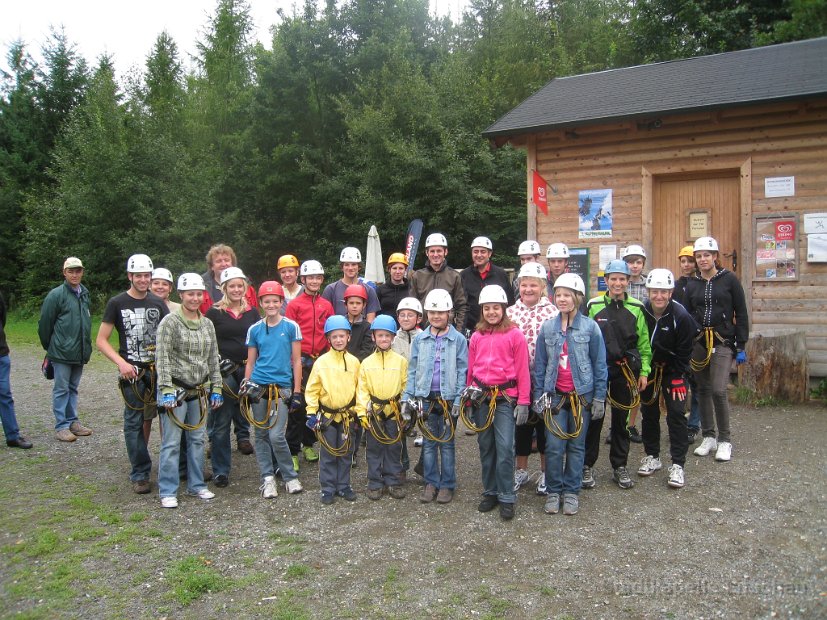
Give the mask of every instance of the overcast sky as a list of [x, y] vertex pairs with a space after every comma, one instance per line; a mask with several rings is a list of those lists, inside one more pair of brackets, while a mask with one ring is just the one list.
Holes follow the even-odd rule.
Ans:
[[[184, 65], [189, 67], [189, 55], [194, 53], [196, 40], [200, 37], [217, 5], [217, 0], [144, 0], [140, 2], [126, 2], [121, 0], [10, 0], [5, 2], [0, 10], [0, 47], [2, 51], [2, 67], [8, 67], [5, 56], [12, 41], [22, 39], [33, 56], [40, 61], [39, 50], [49, 37], [50, 28], [63, 26], [70, 42], [74, 43], [82, 56], [93, 66], [100, 53], [112, 54], [119, 77], [135, 65], [142, 68], [157, 36], [166, 29], [176, 42]], [[277, 9], [281, 8], [289, 15], [294, 5], [303, 6], [303, 0], [250, 0], [252, 18], [255, 25], [254, 38], [270, 48], [270, 27], [278, 21]], [[431, 10], [444, 14], [450, 14], [455, 21], [465, 2], [461, 0], [430, 0]]]

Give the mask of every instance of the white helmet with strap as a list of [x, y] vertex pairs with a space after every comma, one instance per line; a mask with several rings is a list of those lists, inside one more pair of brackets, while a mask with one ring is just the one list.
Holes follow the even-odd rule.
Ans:
[[432, 289], [426, 296], [424, 304], [424, 311], [449, 311], [453, 309], [453, 301], [449, 292], [443, 289]]
[[448, 246], [447, 239], [443, 234], [439, 233], [432, 233], [426, 238], [425, 245], [426, 249], [433, 246], [439, 246], [447, 248]]
[[342, 263], [362, 263], [362, 258], [361, 253], [359, 249], [354, 247], [345, 247], [341, 252], [339, 262]]
[[501, 286], [497, 285], [487, 285], [482, 288], [477, 302], [481, 305], [491, 303], [508, 304], [507, 294]]
[[675, 281], [673, 274], [669, 269], [657, 268], [650, 271], [646, 279], [646, 287], [653, 289], [665, 289], [670, 290], [674, 289]]
[[621, 254], [621, 258], [625, 259], [630, 256], [642, 256], [645, 260], [647, 256], [645, 250], [641, 245], [636, 244], [632, 244], [623, 249]]
[[301, 264], [300, 271], [300, 276], [320, 275], [324, 275], [324, 269], [319, 261], [313, 260], [307, 260]]
[[184, 273], [179, 276], [177, 288], [179, 292], [194, 290], [199, 290], [204, 291], [206, 288], [203, 279], [199, 274], [193, 273]]
[[547, 270], [542, 264], [535, 262], [529, 262], [522, 265], [518, 274], [518, 278], [529, 277], [539, 278], [545, 280], [547, 277]]
[[127, 262], [127, 273], [144, 273], [148, 272], [151, 273], [154, 269], [152, 261], [149, 256], [142, 254], [137, 254], [130, 256]]
[[553, 287], [554, 289], [561, 288], [567, 288], [585, 295], [585, 286], [583, 280], [579, 275], [572, 273], [562, 273], [556, 280]]
[[480, 247], [489, 250], [493, 251], [493, 245], [491, 241], [488, 237], [480, 236], [474, 239], [471, 244], [470, 248]]
[[548, 248], [546, 254], [546, 259], [568, 259], [570, 255], [569, 250], [566, 244], [562, 243], [552, 243]]
[[421, 315], [423, 314], [423, 310], [422, 305], [418, 299], [414, 297], [404, 297], [399, 303], [396, 310], [398, 314], [401, 310], [411, 310]]
[[520, 256], [529, 255], [538, 256], [541, 254], [541, 250], [540, 246], [538, 242], [533, 240], [526, 240], [521, 243], [518, 248], [517, 255]]
[[156, 268], [152, 271], [151, 280], [165, 280], [172, 284], [174, 283], [173, 275], [172, 275], [171, 271], [165, 268], [160, 267]]
[[693, 252], [704, 251], [710, 251], [719, 252], [718, 242], [713, 238], [708, 236], [706, 237], [701, 237], [696, 240], [693, 247]]
[[222, 285], [232, 279], [240, 278], [245, 280], [247, 279], [245, 275], [241, 269], [237, 267], [228, 267], [221, 272], [219, 285], [220, 283]]

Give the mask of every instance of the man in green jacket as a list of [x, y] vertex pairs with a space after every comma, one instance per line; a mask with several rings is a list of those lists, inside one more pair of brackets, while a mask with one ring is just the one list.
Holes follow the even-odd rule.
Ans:
[[78, 389], [84, 365], [89, 361], [91, 354], [91, 331], [90, 298], [88, 289], [80, 283], [85, 269], [80, 259], [76, 257], [68, 257], [63, 266], [64, 283], [49, 292], [44, 301], [38, 326], [39, 338], [54, 369], [53, 410], [56, 421], [56, 439], [65, 442], [74, 442], [78, 436], [92, 435], [92, 430], [80, 424], [77, 413]]

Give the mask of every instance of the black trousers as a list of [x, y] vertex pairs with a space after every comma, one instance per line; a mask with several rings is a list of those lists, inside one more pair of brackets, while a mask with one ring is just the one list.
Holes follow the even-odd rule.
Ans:
[[[610, 452], [609, 458], [612, 469], [627, 465], [630, 439], [627, 428], [629, 411], [615, 406], [611, 406]], [[589, 424], [586, 439], [584, 464], [592, 469], [599, 458], [600, 438], [605, 417], [598, 420], [591, 420]], [[631, 402], [631, 394], [625, 378], [622, 375], [609, 381], [609, 391], [614, 401], [624, 404]], [[607, 398], [607, 408], [609, 403]]]
[[[670, 445], [670, 454], [672, 463], [684, 466], [688, 449], [687, 420], [684, 414], [685, 402], [673, 397], [665, 388], [670, 385], [672, 380], [680, 377], [664, 375], [661, 392], [666, 408], [666, 419]], [[659, 457], [661, 433], [660, 426], [660, 396], [651, 405], [641, 404], [642, 422], [642, 435], [645, 452], [649, 456]], [[641, 401], [650, 400], [655, 386], [651, 384], [641, 395]]]

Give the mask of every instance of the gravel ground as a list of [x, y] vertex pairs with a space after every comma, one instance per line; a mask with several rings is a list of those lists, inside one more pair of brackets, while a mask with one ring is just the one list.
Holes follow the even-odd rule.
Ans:
[[[2, 615], [22, 614], [32, 617], [218, 617], [232, 614], [247, 617], [429, 617], [604, 618], [827, 617], [825, 466], [827, 411], [821, 403], [799, 407], [733, 408], [734, 458], [729, 464], [689, 455], [686, 487], [678, 491], [667, 488], [665, 468], [625, 492], [611, 484], [607, 445], [601, 445], [597, 488], [581, 493], [581, 511], [576, 517], [546, 516], [533, 488], [520, 491], [516, 519], [505, 524], [495, 512], [477, 513], [480, 487], [476, 440], [459, 432], [457, 440], [458, 492], [452, 505], [420, 505], [418, 482], [409, 481], [407, 499], [366, 500], [365, 464], [352, 472], [359, 500], [321, 507], [316, 464], [301, 463], [304, 494], [263, 501], [258, 494], [259, 478], [254, 457], [234, 451], [231, 484], [208, 502], [181, 495], [178, 510], [161, 510], [154, 481], [159, 443], [158, 426], [152, 430], [153, 494], [139, 497], [131, 492], [113, 367], [98, 358], [85, 370], [81, 387], [81, 420], [96, 432], [69, 445], [53, 438], [49, 385], [39, 376], [40, 351], [18, 345], [12, 353], [12, 385], [22, 429], [36, 446], [30, 451], [0, 449], [0, 493], [4, 507], [0, 537], [0, 593], [6, 602]], [[16, 553], [15, 545], [26, 546], [33, 529], [66, 506], [87, 506], [86, 521], [47, 526], [68, 543], [62, 555], [76, 559], [83, 576], [63, 600], [49, 606], [50, 592], [20, 591], [27, 570], [41, 583], [40, 569], [54, 572], [55, 556]], [[172, 595], [170, 567], [190, 555], [228, 579], [231, 585], [204, 593], [186, 605]], [[633, 443], [628, 464], [634, 471], [644, 451]], [[114, 536], [121, 527], [132, 533], [125, 541]], [[78, 536], [80, 527], [92, 528], [92, 535]], [[530, 468], [539, 468], [537, 455], [531, 456]]]

